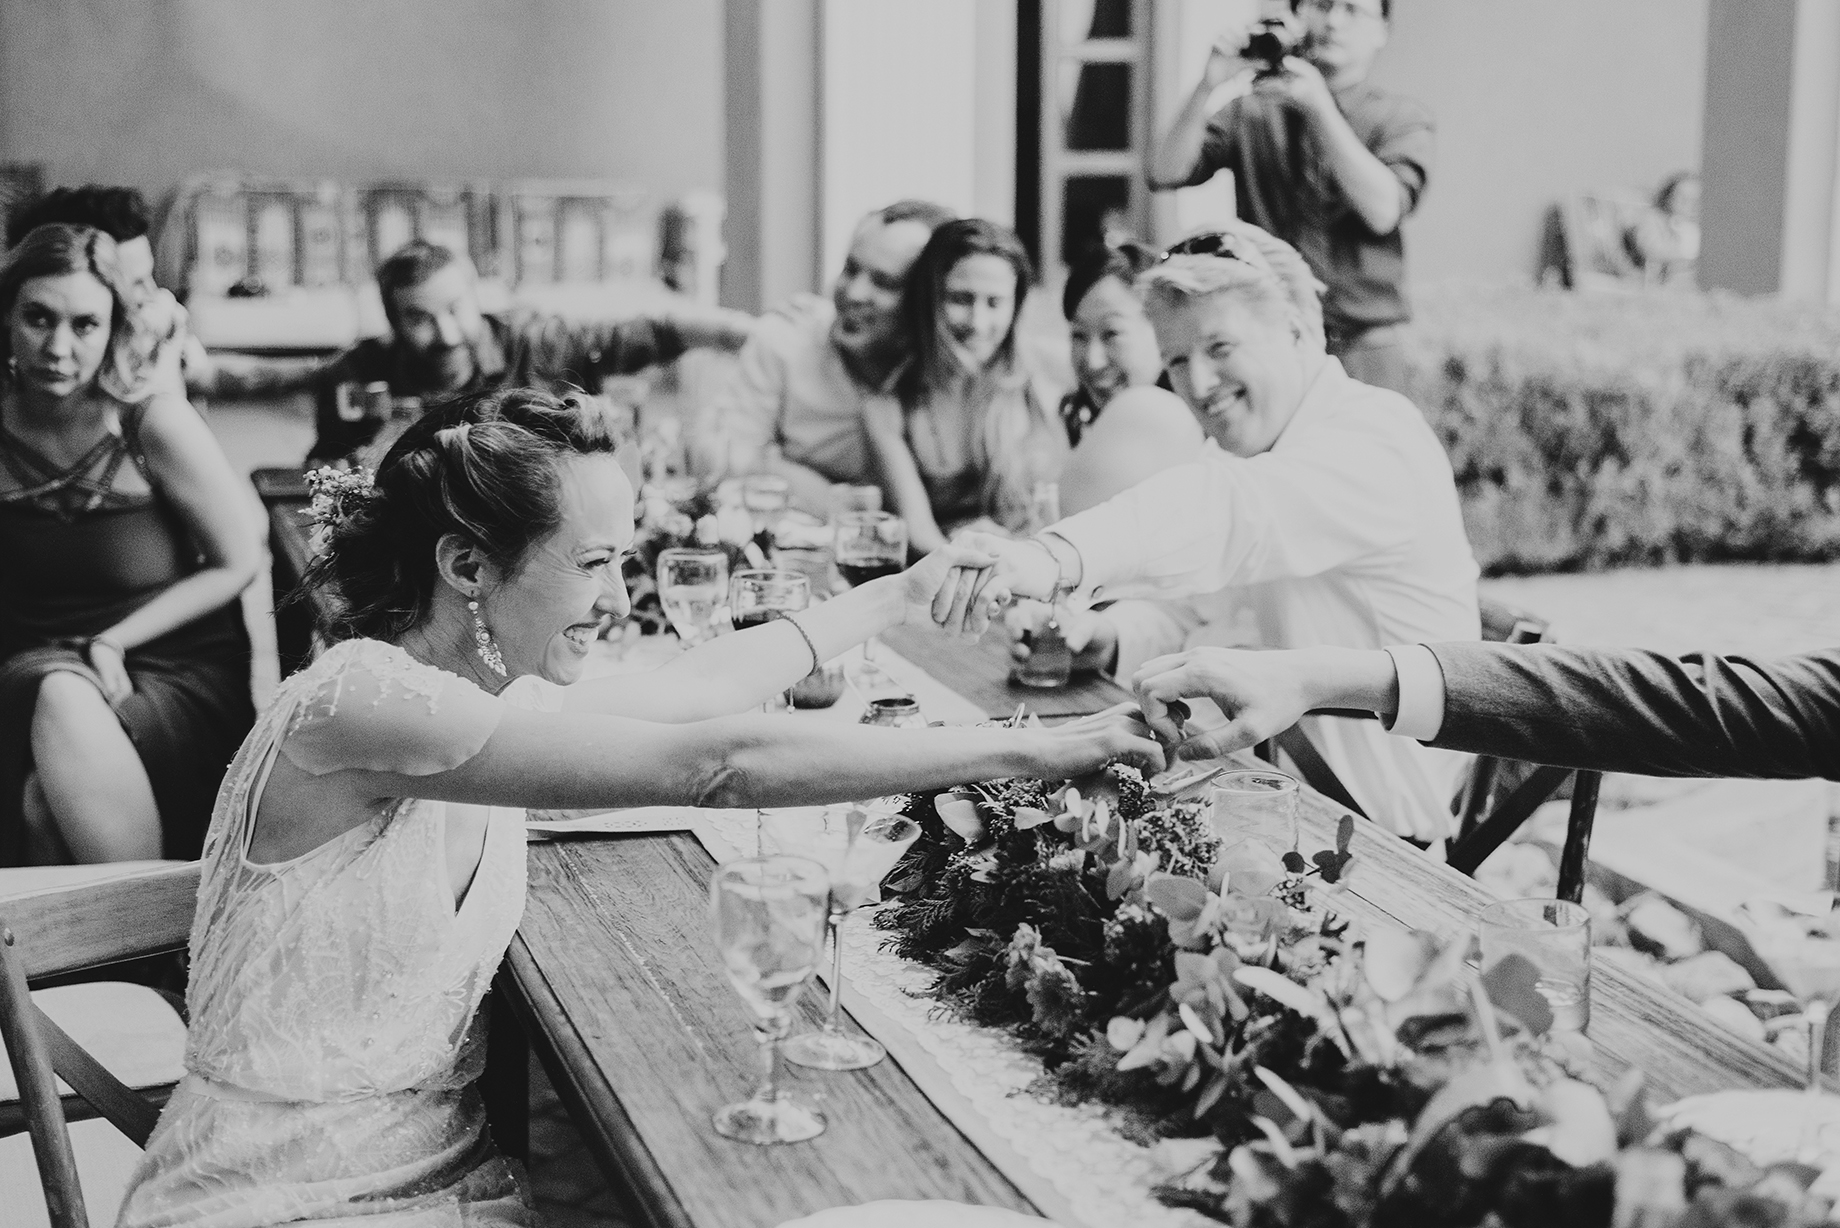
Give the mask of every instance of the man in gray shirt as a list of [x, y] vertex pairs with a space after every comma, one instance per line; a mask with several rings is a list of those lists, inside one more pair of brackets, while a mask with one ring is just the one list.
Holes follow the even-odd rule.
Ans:
[[729, 473], [774, 472], [789, 480], [793, 503], [821, 515], [831, 510], [831, 485], [873, 483], [877, 480], [862, 423], [863, 403], [886, 388], [908, 357], [898, 309], [907, 273], [936, 226], [954, 217], [944, 206], [908, 199], [868, 214], [859, 224], [829, 302], [808, 294], [763, 316], [739, 356], [740, 373], [714, 405], [714, 419], [701, 444], [708, 466]]

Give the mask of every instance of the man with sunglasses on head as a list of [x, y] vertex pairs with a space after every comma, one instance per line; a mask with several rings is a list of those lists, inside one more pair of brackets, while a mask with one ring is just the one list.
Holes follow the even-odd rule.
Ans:
[[[961, 570], [935, 597], [935, 618], [949, 628], [978, 632], [1009, 596], [1039, 599], [1071, 592], [1071, 607], [1112, 603], [1063, 620], [1079, 661], [1128, 683], [1206, 646], [1384, 648], [1390, 645], [1480, 638], [1476, 575], [1448, 458], [1421, 414], [1404, 396], [1351, 379], [1324, 349], [1316, 280], [1295, 250], [1248, 225], [1182, 241], [1136, 280], [1170, 381], [1212, 444], [1115, 497], [1023, 541], [967, 533], [959, 539], [994, 560], [990, 568]], [[1309, 718], [1303, 731], [1367, 816], [1399, 833], [1427, 843], [1450, 834], [1450, 801], [1465, 761], [1461, 756], [1388, 736], [1376, 720]], [[1154, 387], [1120, 392], [1106, 412], [1137, 399], [1170, 397]]]
[[[1404, 264], [1401, 222], [1416, 208], [1426, 185], [1435, 152], [1433, 119], [1420, 103], [1371, 84], [1368, 73], [1390, 34], [1392, 0], [1270, 0], [1261, 7], [1249, 2], [1216, 42], [1198, 86], [1147, 163], [1146, 176], [1152, 189], [1165, 190], [1203, 184], [1222, 168], [1233, 172], [1238, 216], [1295, 245], [1327, 288], [1322, 305], [1329, 349], [1354, 379], [1404, 392], [1406, 370], [1398, 329], [1411, 315], [1403, 293]], [[1210, 117], [1207, 106], [1218, 87], [1250, 73], [1250, 88]], [[1296, 53], [1273, 63], [1258, 57], [1294, 39]]]

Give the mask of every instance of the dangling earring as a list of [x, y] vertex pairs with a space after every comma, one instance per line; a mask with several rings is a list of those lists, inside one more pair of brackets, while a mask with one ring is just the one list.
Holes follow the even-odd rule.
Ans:
[[16, 356], [9, 356], [6, 361], [5, 365], [6, 371], [6, 376], [9, 382], [17, 382], [17, 360]]
[[476, 653], [487, 667], [502, 678], [507, 675], [506, 667], [501, 653], [479, 612], [479, 604], [477, 600], [469, 600], [467, 607], [473, 618]]

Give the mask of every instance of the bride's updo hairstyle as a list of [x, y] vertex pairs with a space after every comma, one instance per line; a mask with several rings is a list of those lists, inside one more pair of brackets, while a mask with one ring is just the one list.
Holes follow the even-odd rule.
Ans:
[[556, 530], [561, 522], [559, 462], [568, 456], [615, 452], [620, 439], [603, 405], [580, 393], [558, 397], [531, 388], [463, 393], [435, 405], [405, 431], [379, 464], [370, 489], [345, 490], [321, 525], [323, 546], [304, 576], [303, 586], [330, 596], [322, 628], [331, 639], [397, 639], [426, 615], [437, 584], [436, 545], [445, 534], [457, 533], [471, 542], [508, 575], [516, 576], [530, 547]]

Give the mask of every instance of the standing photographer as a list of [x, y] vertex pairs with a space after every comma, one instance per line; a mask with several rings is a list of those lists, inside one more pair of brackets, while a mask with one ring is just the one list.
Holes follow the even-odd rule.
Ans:
[[[1266, 4], [1267, 16], [1233, 23], [1216, 42], [1199, 85], [1150, 159], [1145, 173], [1151, 189], [1165, 190], [1204, 183], [1222, 168], [1233, 170], [1238, 215], [1294, 245], [1326, 286], [1323, 307], [1330, 351], [1356, 380], [1404, 392], [1405, 366], [1398, 326], [1410, 317], [1403, 291], [1404, 265], [1400, 223], [1415, 208], [1427, 181], [1434, 152], [1434, 120], [1421, 104], [1368, 83], [1369, 70], [1390, 33], [1391, 0], [1292, 0]], [[1255, 75], [1250, 90], [1209, 118], [1207, 104], [1217, 87], [1249, 71]]]

